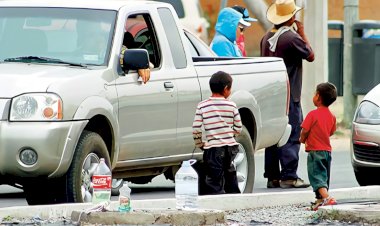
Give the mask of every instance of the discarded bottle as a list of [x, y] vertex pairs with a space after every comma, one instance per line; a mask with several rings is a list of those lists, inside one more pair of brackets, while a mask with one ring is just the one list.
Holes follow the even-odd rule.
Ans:
[[119, 191], [120, 191], [119, 198], [119, 206], [118, 208], [119, 212], [130, 212], [131, 210], [131, 200], [130, 198], [131, 190], [129, 187], [127, 182], [125, 182], [122, 187], [121, 187]]
[[183, 161], [182, 165], [178, 171], [175, 176], [175, 190], [176, 204], [176, 208], [180, 210], [194, 210], [198, 208], [198, 175], [191, 165], [197, 160], [190, 160], [188, 161]]
[[92, 199], [92, 203], [99, 203], [107, 201], [108, 203], [110, 200], [111, 195], [112, 179], [112, 175], [111, 171], [105, 162], [104, 158], [100, 158], [100, 162], [95, 170], [93, 177], [92, 175], [93, 190]]

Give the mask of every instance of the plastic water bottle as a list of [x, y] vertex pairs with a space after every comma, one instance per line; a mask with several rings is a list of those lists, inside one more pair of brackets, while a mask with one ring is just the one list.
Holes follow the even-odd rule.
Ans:
[[123, 184], [122, 188], [120, 188], [119, 201], [119, 206], [118, 208], [119, 212], [130, 212], [131, 210], [131, 201], [130, 196], [131, 190], [129, 187], [127, 182]]
[[176, 204], [176, 208], [182, 210], [194, 210], [198, 208], [198, 175], [191, 165], [197, 160], [190, 160], [188, 161], [183, 161], [182, 165], [178, 171], [175, 176], [175, 190]]
[[94, 203], [100, 203], [105, 201], [110, 202], [112, 183], [112, 175], [111, 171], [105, 162], [104, 158], [101, 158], [99, 163], [92, 177], [93, 188], [92, 201]]

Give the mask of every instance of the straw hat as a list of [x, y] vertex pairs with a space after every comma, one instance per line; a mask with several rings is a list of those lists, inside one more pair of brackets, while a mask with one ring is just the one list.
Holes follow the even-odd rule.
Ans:
[[275, 3], [270, 6], [267, 11], [267, 19], [274, 24], [277, 25], [281, 24], [287, 21], [295, 15], [298, 11], [302, 9], [301, 7], [296, 6], [294, 0], [276, 0]]

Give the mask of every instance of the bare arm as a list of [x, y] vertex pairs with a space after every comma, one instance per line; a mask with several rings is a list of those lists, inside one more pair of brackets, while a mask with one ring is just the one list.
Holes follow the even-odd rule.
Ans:
[[202, 113], [199, 107], [197, 107], [192, 127], [193, 133], [193, 137], [195, 144], [195, 146], [199, 148], [203, 148], [204, 144], [204, 143], [202, 140], [202, 134], [203, 118]]
[[305, 36], [304, 28], [303, 24], [301, 22], [296, 20], [295, 22], [298, 28], [297, 32], [305, 42], [308, 47], [310, 48], [312, 52], [311, 53], [306, 60], [310, 62], [314, 61], [315, 58], [314, 53], [312, 49], [309, 41], [306, 35]]
[[302, 128], [299, 140], [300, 143], [305, 143], [309, 134], [309, 131], [306, 131], [306, 130]]
[[141, 77], [144, 84], [146, 84], [147, 80], [148, 82], [150, 78], [150, 69], [148, 68], [146, 69], [138, 69], [138, 73], [140, 77]]

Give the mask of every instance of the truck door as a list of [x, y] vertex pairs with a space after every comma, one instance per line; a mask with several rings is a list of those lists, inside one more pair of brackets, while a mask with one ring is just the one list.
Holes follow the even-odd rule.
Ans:
[[[182, 26], [178, 25], [175, 20], [171, 11], [167, 8], [158, 8], [158, 12], [162, 22], [165, 26], [164, 27], [173, 60], [173, 64], [175, 65], [175, 70], [176, 86], [178, 94], [178, 105], [177, 128], [177, 148], [175, 155], [180, 159], [187, 159], [191, 158], [191, 155], [194, 148], [194, 142], [192, 136], [192, 125], [197, 104], [201, 100], [200, 95], [200, 88], [194, 66], [192, 64], [192, 60], [190, 54], [186, 55], [185, 48], [187, 48], [185, 40], [180, 37], [184, 37]], [[179, 30], [175, 27], [181, 28]]]
[[[177, 95], [177, 92], [174, 79], [174, 74], [166, 71], [162, 69], [162, 54], [157, 37], [156, 31], [152, 22], [151, 16], [147, 13], [142, 13], [129, 16], [126, 22], [124, 41], [129, 42], [123, 44], [130, 48], [143, 48], [148, 50], [150, 61], [152, 64], [150, 80], [144, 85], [135, 71], [131, 71], [124, 75], [119, 76], [116, 87], [119, 97], [120, 151], [118, 160], [120, 161], [145, 159], [170, 155], [175, 152], [176, 148]], [[127, 36], [133, 36], [129, 40]]]

